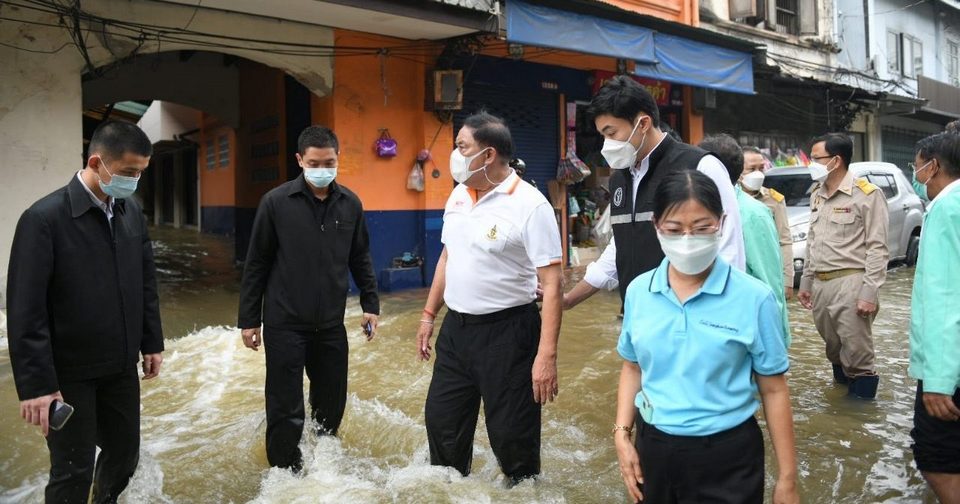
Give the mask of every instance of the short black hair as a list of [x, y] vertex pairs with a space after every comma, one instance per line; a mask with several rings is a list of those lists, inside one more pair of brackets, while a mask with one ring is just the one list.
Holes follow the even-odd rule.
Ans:
[[504, 120], [485, 111], [482, 110], [466, 118], [463, 123], [463, 127], [470, 128], [474, 140], [481, 146], [495, 149], [500, 160], [508, 164], [514, 157], [514, 145], [511, 133]]
[[946, 124], [944, 132], [951, 133], [955, 134], [960, 133], [960, 120], [955, 120]]
[[305, 155], [308, 148], [332, 148], [339, 154], [339, 143], [336, 134], [329, 128], [319, 125], [316, 125], [305, 128], [298, 137], [298, 151], [301, 156]]
[[146, 134], [135, 124], [123, 121], [109, 120], [98, 126], [93, 133], [88, 149], [88, 153], [103, 156], [115, 160], [120, 158], [126, 153], [131, 153], [139, 156], [148, 157], [152, 156], [152, 145]]
[[937, 159], [938, 163], [946, 172], [951, 178], [960, 178], [960, 135], [955, 133], [943, 132], [926, 137], [917, 142], [916, 149], [921, 158], [926, 160]]
[[763, 154], [759, 147], [753, 146], [741, 146], [743, 153], [752, 153], [756, 154], [763, 155]]
[[666, 176], [659, 184], [654, 194], [653, 209], [655, 220], [659, 220], [689, 200], [693, 200], [698, 202], [719, 219], [723, 216], [723, 206], [718, 187], [711, 178], [696, 170], [681, 169], [673, 172]]
[[821, 142], [825, 143], [824, 148], [830, 156], [839, 156], [847, 168], [850, 165], [853, 153], [853, 142], [850, 136], [845, 133], [828, 133], [815, 138], [811, 144], [811, 146]]
[[654, 98], [644, 87], [628, 76], [620, 75], [612, 78], [603, 84], [591, 101], [587, 110], [588, 117], [593, 118], [603, 115], [608, 115], [625, 120], [633, 124], [636, 118], [641, 112], [651, 117], [654, 127], [660, 128], [660, 119], [659, 110]]
[[730, 177], [732, 183], [736, 184], [743, 170], [744, 160], [743, 150], [730, 134], [722, 133], [708, 136], [700, 142], [699, 147], [713, 153], [722, 163], [726, 169]]

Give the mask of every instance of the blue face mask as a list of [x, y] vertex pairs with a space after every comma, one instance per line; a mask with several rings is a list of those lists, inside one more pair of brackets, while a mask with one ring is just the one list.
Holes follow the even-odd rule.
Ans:
[[312, 185], [317, 188], [323, 188], [328, 186], [337, 176], [337, 166], [332, 167], [310, 168], [301, 166], [303, 169], [305, 179]]
[[917, 180], [917, 173], [927, 168], [932, 162], [932, 159], [923, 166], [913, 171], [912, 184], [913, 187], [918, 196], [924, 201], [930, 201], [927, 193], [926, 183], [922, 183]]
[[119, 175], [115, 175], [106, 168], [106, 164], [101, 157], [98, 156], [100, 160], [101, 166], [107, 173], [111, 175], [111, 180], [109, 184], [104, 184], [101, 177], [99, 184], [102, 191], [106, 194], [116, 199], [124, 199], [133, 195], [137, 188], [139, 177], [132, 177]]

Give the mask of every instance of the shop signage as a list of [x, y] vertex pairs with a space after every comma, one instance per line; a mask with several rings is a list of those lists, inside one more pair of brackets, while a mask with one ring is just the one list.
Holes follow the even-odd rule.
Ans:
[[[671, 103], [671, 83], [664, 81], [650, 79], [631, 75], [632, 78], [646, 88], [655, 99], [658, 106], [669, 106]], [[593, 93], [596, 94], [600, 87], [607, 81], [616, 75], [613, 71], [596, 70], [594, 74]]]

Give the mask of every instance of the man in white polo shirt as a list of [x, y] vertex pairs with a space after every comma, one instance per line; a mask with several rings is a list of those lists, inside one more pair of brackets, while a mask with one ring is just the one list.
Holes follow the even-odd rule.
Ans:
[[[514, 153], [511, 135], [503, 120], [482, 111], [467, 118], [457, 137], [449, 169], [458, 183], [446, 204], [442, 236], [443, 248], [418, 332], [418, 352], [422, 361], [430, 358], [434, 319], [444, 303], [448, 308], [437, 339], [437, 357], [424, 410], [432, 464], [455, 467], [464, 475], [470, 474], [474, 433], [482, 399], [489, 440], [502, 470], [513, 484], [540, 473], [541, 406], [558, 394], [556, 355], [562, 308], [560, 235], [551, 205], [537, 189], [525, 182], [507, 165]], [[535, 300], [538, 279], [543, 289], [542, 321]]]

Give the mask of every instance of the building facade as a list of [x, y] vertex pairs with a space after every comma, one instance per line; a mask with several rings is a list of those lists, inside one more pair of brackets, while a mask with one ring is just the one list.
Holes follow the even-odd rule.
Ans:
[[[439, 253], [443, 206], [454, 185], [446, 167], [456, 130], [468, 114], [484, 108], [505, 117], [515, 135], [519, 157], [527, 163], [525, 177], [553, 201], [566, 240], [569, 225], [567, 187], [554, 182], [559, 161], [572, 152], [593, 163], [592, 184], [602, 188], [604, 169], [596, 133], [583, 116], [583, 106], [602, 81], [617, 73], [632, 74], [657, 96], [665, 122], [688, 141], [697, 142], [704, 132], [706, 88], [716, 97], [753, 92], [754, 43], [700, 28], [696, 1], [590, 0], [424, 0], [400, 3], [381, 0], [295, 0], [265, 3], [210, 0], [198, 5], [191, 0], [86, 0], [78, 11], [53, 1], [2, 4], [0, 26], [0, 153], [7, 161], [2, 169], [8, 182], [0, 187], [0, 263], [3, 277], [17, 216], [33, 201], [62, 185], [84, 164], [85, 143], [99, 123], [112, 117], [138, 121], [154, 142], [156, 155], [138, 194], [152, 223], [235, 236], [235, 258], [242, 261], [259, 198], [268, 190], [300, 174], [294, 157], [297, 134], [309, 124], [327, 124], [341, 137], [340, 182], [354, 190], [364, 202], [375, 266], [386, 289], [429, 284]], [[407, 176], [422, 151], [428, 151], [423, 192], [406, 188]], [[375, 141], [387, 133], [398, 143], [397, 156], [381, 157], [374, 150]], [[393, 268], [404, 252], [423, 261], [421, 268]], [[704, 69], [702, 54], [708, 52], [720, 64]]]

